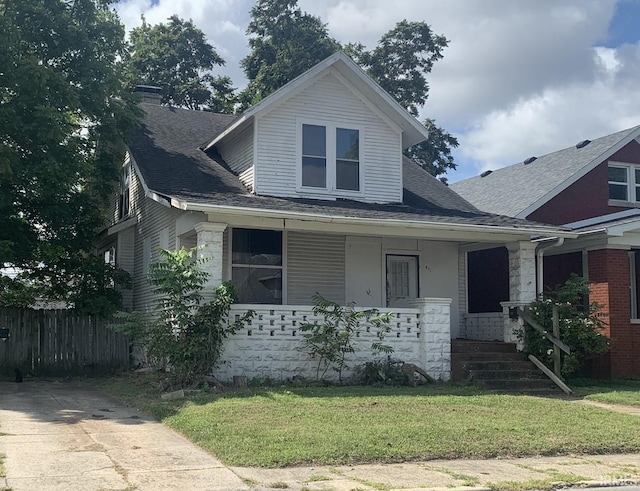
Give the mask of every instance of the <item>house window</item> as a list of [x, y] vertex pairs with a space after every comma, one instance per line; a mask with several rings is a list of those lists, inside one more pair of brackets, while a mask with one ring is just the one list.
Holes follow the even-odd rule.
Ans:
[[301, 177], [299, 183], [302, 188], [330, 191], [335, 190], [351, 192], [361, 192], [361, 130], [329, 125], [301, 124]]
[[258, 304], [282, 304], [282, 281], [283, 273], [282, 232], [269, 230], [239, 229], [232, 229], [232, 280], [236, 286], [239, 303]]
[[105, 264], [108, 264], [115, 267], [116, 265], [116, 249], [115, 244], [108, 249], [104, 251], [104, 260]]
[[608, 168], [609, 199], [621, 201], [640, 202], [640, 168], [633, 165], [617, 164], [610, 164]]
[[320, 188], [326, 188], [327, 184], [326, 172], [327, 170], [326, 145], [326, 128], [323, 126], [311, 125], [303, 124], [302, 151], [302, 186]]
[[336, 128], [336, 189], [345, 190], [359, 191], [360, 148], [359, 131], [357, 130], [342, 128]]
[[127, 161], [122, 167], [120, 183], [119, 206], [119, 219], [125, 218], [129, 215], [130, 211], [130, 194], [131, 172], [131, 164]]

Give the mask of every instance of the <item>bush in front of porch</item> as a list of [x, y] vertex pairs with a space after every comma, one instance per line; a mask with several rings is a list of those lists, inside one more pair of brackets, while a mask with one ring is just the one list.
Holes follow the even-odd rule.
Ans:
[[212, 300], [205, 301], [203, 291], [209, 275], [202, 267], [205, 259], [193, 257], [197, 254], [198, 247], [190, 249], [182, 249], [175, 251], [159, 249], [159, 261], [152, 263], [149, 269], [149, 281], [153, 288], [157, 310], [154, 314], [118, 312], [115, 317], [122, 319], [122, 323], [109, 326], [125, 333], [131, 340], [143, 346], [152, 365], [156, 368], [167, 372], [173, 387], [185, 387], [204, 380], [204, 376], [210, 374], [220, 358], [224, 341], [253, 317], [253, 312], [249, 311], [240, 316], [232, 322], [228, 322], [228, 314], [235, 297], [235, 288], [231, 282], [225, 282], [216, 288]]

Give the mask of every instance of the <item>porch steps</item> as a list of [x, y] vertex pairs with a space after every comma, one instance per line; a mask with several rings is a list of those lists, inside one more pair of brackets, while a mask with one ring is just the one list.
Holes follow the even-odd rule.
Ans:
[[452, 340], [452, 380], [457, 381], [469, 380], [478, 385], [489, 390], [498, 391], [536, 393], [556, 393], [559, 389], [521, 353], [517, 351], [516, 345], [511, 343], [459, 340]]

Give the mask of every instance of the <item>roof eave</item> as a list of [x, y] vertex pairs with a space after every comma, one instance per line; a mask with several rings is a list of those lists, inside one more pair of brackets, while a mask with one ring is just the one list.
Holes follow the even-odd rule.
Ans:
[[553, 227], [520, 227], [492, 225], [448, 223], [424, 221], [414, 221], [395, 219], [380, 219], [319, 214], [290, 211], [209, 204], [188, 202], [174, 199], [172, 205], [180, 209], [188, 211], [198, 211], [206, 213], [218, 212], [230, 215], [248, 215], [256, 217], [294, 219], [318, 222], [326, 222], [340, 224], [358, 224], [376, 226], [401, 227], [418, 229], [445, 230], [461, 232], [467, 231], [472, 232], [489, 232], [522, 236], [529, 238], [534, 237], [555, 237], [574, 238], [579, 237], [577, 233]]

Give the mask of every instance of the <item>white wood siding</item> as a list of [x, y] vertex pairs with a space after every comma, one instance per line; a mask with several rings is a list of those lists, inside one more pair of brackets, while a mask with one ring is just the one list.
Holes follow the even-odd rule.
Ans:
[[329, 299], [341, 304], [345, 304], [345, 237], [338, 235], [329, 235], [306, 233], [289, 232], [287, 240], [287, 303], [293, 305], [312, 305], [312, 295], [317, 292]]
[[[135, 234], [135, 227], [130, 227], [118, 233], [116, 252], [117, 257], [116, 264], [119, 268], [129, 273], [133, 279], [134, 272]], [[122, 295], [123, 308], [127, 311], [133, 310], [133, 293], [132, 289], [121, 289], [120, 292]]]
[[[257, 192], [262, 195], [289, 197], [303, 197], [308, 195], [296, 192], [297, 154], [297, 118], [329, 122], [363, 128], [361, 139], [363, 154], [360, 171], [364, 173], [364, 195], [356, 199], [367, 202], [385, 203], [402, 201], [402, 170], [401, 133], [390, 126], [361, 100], [340, 80], [330, 73], [292, 97], [256, 121], [257, 138], [255, 180], [258, 184]], [[329, 198], [342, 196], [338, 190]]]
[[254, 192], [254, 170], [253, 166], [240, 174], [239, 177], [240, 180], [243, 184], [250, 192]]
[[175, 220], [183, 211], [167, 207], [145, 196], [143, 187], [136, 173], [132, 171], [131, 191], [132, 197], [132, 206], [138, 218], [135, 237], [135, 258], [133, 280], [133, 308], [138, 311], [149, 312], [154, 309], [152, 290], [147, 280], [147, 276], [144, 270], [144, 240], [147, 239], [151, 252], [150, 262], [155, 262], [158, 258], [157, 250], [161, 245], [161, 235], [164, 235], [162, 245], [168, 244], [168, 249], [174, 249], [176, 244], [175, 235]]
[[253, 166], [253, 139], [254, 131], [253, 124], [249, 124], [248, 126], [227, 138], [216, 146], [217, 150], [228, 165], [236, 174], [240, 174], [244, 172], [249, 168]]

